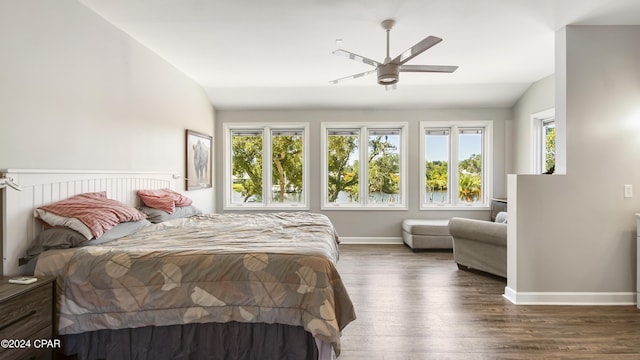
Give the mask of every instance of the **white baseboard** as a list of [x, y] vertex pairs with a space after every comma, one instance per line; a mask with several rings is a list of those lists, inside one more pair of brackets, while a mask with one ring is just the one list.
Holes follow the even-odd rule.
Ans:
[[343, 244], [403, 244], [402, 237], [340, 237], [340, 243]]
[[508, 287], [505, 287], [505, 292], [502, 296], [514, 304], [521, 305], [600, 305], [604, 306], [619, 305], [636, 305], [636, 292], [518, 292]]

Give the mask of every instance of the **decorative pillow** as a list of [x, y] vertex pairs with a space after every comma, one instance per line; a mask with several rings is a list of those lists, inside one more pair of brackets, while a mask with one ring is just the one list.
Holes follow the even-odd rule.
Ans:
[[90, 229], [77, 218], [71, 218], [57, 215], [40, 208], [39, 208], [34, 211], [34, 217], [41, 220], [47, 227], [54, 229], [58, 227], [65, 227], [71, 229], [84, 236], [84, 240], [91, 239], [93, 235]]
[[157, 190], [138, 190], [137, 193], [144, 204], [148, 207], [162, 210], [171, 215], [175, 211], [176, 207], [182, 207], [191, 205], [193, 200], [168, 188], [164, 188]]
[[135, 233], [145, 227], [151, 225], [151, 222], [145, 219], [137, 221], [123, 222], [118, 224], [109, 230], [105, 232], [102, 236], [97, 239], [87, 240], [79, 244], [78, 246], [85, 246], [98, 245], [106, 243], [120, 238]]
[[496, 214], [495, 223], [507, 223], [507, 212], [499, 212]]
[[31, 247], [26, 251], [27, 257], [30, 258], [38, 255], [44, 251], [51, 249], [63, 249], [91, 245], [99, 245], [132, 234], [145, 227], [152, 224], [147, 220], [141, 220], [137, 221], [120, 223], [104, 233], [100, 238], [93, 240], [88, 240], [80, 233], [67, 227], [56, 227], [47, 229], [41, 232], [34, 240]]
[[191, 205], [192, 206], [176, 207], [173, 214], [169, 214], [163, 210], [153, 208], [144, 206], [139, 208], [140, 211], [147, 215], [148, 220], [153, 223], [158, 223], [178, 218], [185, 218], [193, 216], [202, 214], [202, 211], [195, 206]]
[[[90, 231], [88, 235], [84, 230], [77, 226], [73, 229], [82, 233], [86, 239], [99, 238], [105, 232], [121, 222], [136, 221], [145, 219], [146, 215], [134, 208], [116, 200], [106, 198], [106, 192], [88, 193], [81, 194], [47, 205], [39, 207], [34, 213], [34, 216], [41, 219], [51, 226], [68, 226], [77, 223], [73, 220], [69, 220], [69, 218], [76, 219], [86, 226]], [[47, 217], [43, 210], [63, 218], [57, 218]]]
[[78, 232], [69, 228], [63, 227], [54, 227], [43, 231], [35, 238], [30, 248], [26, 250], [27, 257], [32, 257], [37, 255], [46, 250], [53, 249], [63, 249], [75, 247], [87, 240], [85, 236]]

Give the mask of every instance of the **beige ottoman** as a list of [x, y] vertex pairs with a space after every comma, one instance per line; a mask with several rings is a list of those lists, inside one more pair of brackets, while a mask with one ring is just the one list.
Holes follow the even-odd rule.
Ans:
[[453, 249], [453, 240], [448, 227], [449, 219], [408, 219], [403, 221], [402, 226], [403, 241], [412, 249]]

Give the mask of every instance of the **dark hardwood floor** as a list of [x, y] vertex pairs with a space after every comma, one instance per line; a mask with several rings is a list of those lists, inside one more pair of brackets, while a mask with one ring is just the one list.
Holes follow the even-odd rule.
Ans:
[[458, 269], [450, 252], [413, 252], [404, 245], [340, 245], [341, 252], [338, 268], [356, 309], [357, 319], [344, 329], [342, 337], [342, 353], [338, 360], [489, 359], [640, 359], [640, 311], [633, 306], [536, 306], [514, 305], [502, 297], [507, 282], [503, 279]]

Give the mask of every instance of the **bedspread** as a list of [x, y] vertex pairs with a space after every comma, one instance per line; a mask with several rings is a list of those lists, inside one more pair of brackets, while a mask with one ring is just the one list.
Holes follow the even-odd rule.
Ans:
[[48, 251], [40, 255], [36, 267], [36, 275], [57, 275], [58, 325], [59, 334], [70, 334], [103, 329], [131, 328], [152, 325], [158, 326], [179, 324], [229, 321], [275, 323], [302, 326], [315, 337], [332, 344], [338, 355], [340, 351], [340, 331], [356, 317], [353, 306], [335, 266], [338, 256], [337, 235], [331, 223], [324, 215], [301, 212], [269, 214], [211, 214], [175, 220], [151, 226], [135, 234], [98, 246]]

